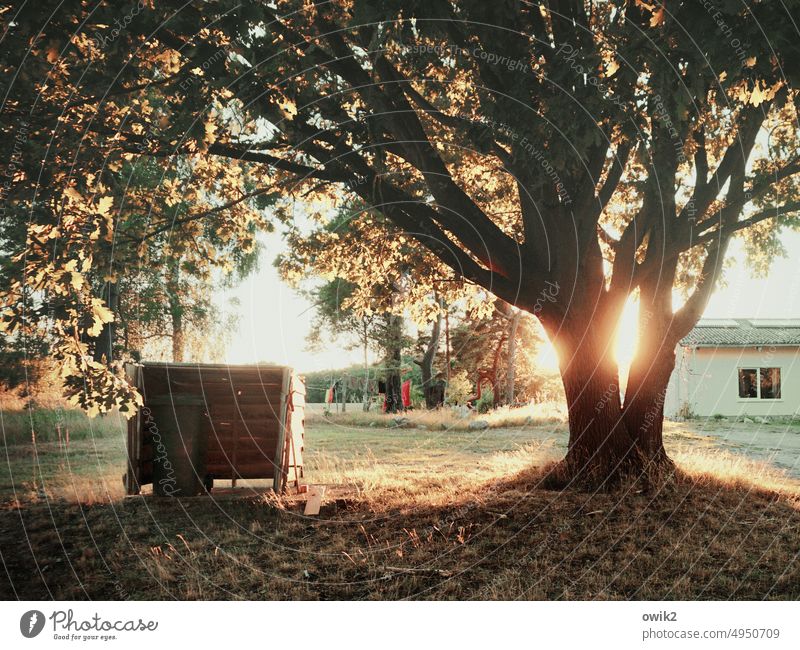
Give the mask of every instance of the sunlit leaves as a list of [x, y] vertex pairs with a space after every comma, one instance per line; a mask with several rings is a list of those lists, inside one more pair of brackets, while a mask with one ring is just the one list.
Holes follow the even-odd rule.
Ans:
[[308, 276], [347, 281], [349, 289], [341, 305], [344, 310], [351, 310], [359, 317], [390, 312], [400, 316], [406, 314], [420, 326], [437, 319], [443, 305], [463, 301], [483, 305], [476, 288], [466, 284], [447, 267], [408, 235], [386, 223], [381, 216], [351, 203], [332, 221], [325, 226], [310, 233], [293, 231], [288, 238], [289, 250], [281, 258], [279, 268], [284, 278], [298, 287]]
[[114, 319], [114, 313], [104, 305], [102, 301], [94, 297], [91, 301], [92, 316], [93, 320], [92, 324], [87, 330], [87, 334], [92, 337], [98, 337], [104, 324], [112, 322]]
[[[792, 170], [798, 147], [795, 115], [798, 43], [793, 27], [769, 3], [722, 2], [714, 13], [701, 3], [625, 2], [571, 3], [577, 18], [565, 18], [549, 4], [415, 1], [190, 3], [179, 10], [155, 1], [115, 34], [114, 4], [68, 0], [51, 18], [49, 33], [40, 36], [39, 6], [26, 5], [6, 37], [9, 51], [1, 72], [9, 77], [20, 69], [4, 107], [4, 136], [25, 135], [10, 197], [27, 226], [12, 233], [14, 281], [3, 287], [8, 326], [36, 305], [42, 320], [54, 319], [67, 335], [85, 344], [103, 319], [92, 307], [102, 282], [127, 280], [111, 259], [123, 254], [122, 270], [177, 260], [176, 270], [205, 283], [216, 274], [228, 275], [255, 249], [257, 232], [270, 226], [262, 211], [278, 195], [275, 218], [290, 226], [290, 251], [280, 266], [286, 278], [298, 284], [309, 274], [352, 281], [349, 307], [361, 314], [396, 309], [423, 323], [436, 317], [436, 298], [486, 304], [485, 296], [418, 239], [420, 223], [486, 273], [471, 274], [489, 287], [496, 271], [445, 217], [453, 214], [491, 248], [501, 240], [504, 258], [520, 255], [520, 278], [505, 278], [513, 287], [545, 272], [571, 272], [598, 246], [608, 271], [618, 251], [612, 242], [633, 222], [639, 235], [628, 268], [646, 262], [649, 241], [658, 241], [658, 225], [679, 223], [672, 205], [683, 211], [740, 139], [739, 124], [751, 109], [770, 113], [742, 187], [749, 199], [737, 219], [794, 198], [799, 190]], [[736, 197], [726, 195], [727, 177], [692, 219], [711, 228]], [[626, 144], [633, 150], [602, 214], [593, 214], [604, 182], [613, 176], [614, 155]], [[695, 284], [709, 238], [701, 247], [680, 257], [677, 285]], [[752, 244], [762, 252], [780, 252], [767, 225], [753, 231]], [[378, 184], [388, 184], [403, 197], [391, 215]], [[329, 223], [334, 211], [360, 201], [344, 223]], [[665, 238], [673, 243], [693, 231], [686, 220]], [[401, 205], [430, 206], [422, 217]], [[26, 130], [19, 128], [33, 106], [36, 111]], [[780, 214], [780, 223], [793, 226], [792, 216]], [[74, 372], [102, 372], [77, 364]], [[493, 227], [479, 227], [483, 215]]]

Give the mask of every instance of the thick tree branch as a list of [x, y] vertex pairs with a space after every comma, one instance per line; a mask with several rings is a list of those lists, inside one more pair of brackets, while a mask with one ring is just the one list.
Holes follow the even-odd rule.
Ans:
[[[756, 138], [769, 110], [769, 104], [758, 108], [750, 107], [744, 109], [738, 125], [736, 136], [726, 150], [717, 168], [707, 182], [696, 185], [692, 196], [680, 214], [682, 221], [691, 221], [692, 216], [705, 214], [724, 186], [729, 180], [737, 165], [748, 158], [755, 142]], [[707, 156], [704, 150], [700, 157], [700, 165], [707, 165]]]
[[723, 265], [724, 256], [732, 235], [722, 233], [712, 244], [709, 249], [701, 271], [700, 278], [694, 291], [682, 308], [676, 311], [669, 330], [669, 338], [675, 343], [688, 334], [697, 323], [706, 307], [720, 276]]
[[595, 219], [599, 217], [610, 201], [615, 193], [629, 160], [632, 148], [629, 142], [626, 141], [619, 146], [613, 160], [605, 181], [602, 185], [597, 193], [597, 202], [595, 210]]

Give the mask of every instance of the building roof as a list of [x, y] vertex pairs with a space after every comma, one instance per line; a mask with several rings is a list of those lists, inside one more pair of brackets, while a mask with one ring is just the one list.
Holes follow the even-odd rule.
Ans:
[[680, 343], [685, 346], [702, 347], [731, 347], [769, 345], [800, 346], [800, 319], [702, 319], [695, 327]]

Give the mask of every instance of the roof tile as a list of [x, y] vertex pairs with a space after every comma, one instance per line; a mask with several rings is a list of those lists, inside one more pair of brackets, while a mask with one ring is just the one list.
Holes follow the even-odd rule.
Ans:
[[777, 345], [800, 345], [800, 319], [704, 319], [681, 341], [681, 345], [701, 347]]

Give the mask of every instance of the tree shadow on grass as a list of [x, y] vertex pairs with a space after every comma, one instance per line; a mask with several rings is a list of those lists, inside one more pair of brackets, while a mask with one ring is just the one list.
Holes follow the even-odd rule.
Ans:
[[661, 484], [644, 489], [634, 483], [603, 491], [552, 489], [552, 465], [548, 464], [489, 482], [402, 503], [376, 512], [365, 499], [338, 497], [325, 505], [319, 518], [303, 517], [300, 502], [269, 503], [253, 498], [230, 501], [134, 499], [90, 506], [75, 504], [30, 504], [0, 513], [0, 538], [7, 573], [0, 582], [0, 595], [6, 598], [361, 599], [791, 599], [800, 598], [800, 566], [797, 543], [800, 521], [797, 495], [761, 487], [757, 484], [688, 473], [680, 469]]

